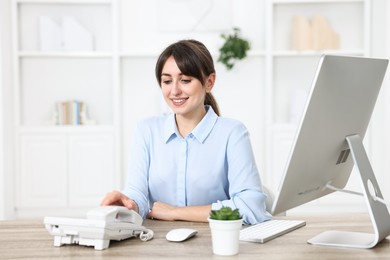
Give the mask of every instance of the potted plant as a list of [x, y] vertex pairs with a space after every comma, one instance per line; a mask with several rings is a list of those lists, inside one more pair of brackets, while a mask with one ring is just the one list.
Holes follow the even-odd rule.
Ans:
[[240, 214], [238, 208], [233, 210], [229, 207], [224, 206], [218, 210], [212, 210], [208, 219], [211, 231], [212, 241], [213, 253], [217, 255], [236, 255], [239, 251], [239, 233], [241, 229], [243, 220]]
[[250, 44], [246, 39], [241, 38], [240, 34], [241, 32], [239, 28], [235, 27], [232, 34], [227, 35], [223, 34], [221, 36], [225, 41], [221, 48], [219, 49], [220, 55], [217, 62], [221, 62], [228, 69], [226, 70], [231, 70], [234, 66], [235, 62], [244, 58], [247, 56], [247, 52], [250, 48]]

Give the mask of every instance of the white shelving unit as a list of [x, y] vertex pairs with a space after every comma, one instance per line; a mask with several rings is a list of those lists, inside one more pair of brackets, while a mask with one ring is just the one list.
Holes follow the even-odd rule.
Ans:
[[[121, 102], [120, 95], [117, 41], [117, 2], [108, 0], [80, 0], [76, 1], [54, 0], [13, 0], [13, 6], [14, 58], [14, 67], [16, 126], [16, 173], [15, 180], [16, 202], [16, 217], [30, 216], [46, 214], [76, 214], [99, 204], [104, 194], [115, 188], [119, 188], [120, 178], [120, 112]], [[69, 100], [79, 100], [86, 104], [88, 117], [97, 123], [89, 125], [55, 125], [52, 118], [56, 103]], [[42, 49], [39, 23], [40, 17], [47, 17], [57, 25], [56, 30], [63, 36], [62, 49], [57, 50], [58, 46], [54, 45], [53, 50]], [[83, 43], [77, 43], [70, 49], [66, 48], [66, 41], [78, 41], [78, 35], [67, 35], [63, 22], [64, 17], [70, 17], [93, 35], [93, 48], [85, 50], [81, 47]]]
[[[370, 56], [370, 0], [348, 0], [344, 1], [328, 0], [269, 0], [267, 4], [267, 22], [266, 37], [267, 41], [266, 54], [267, 81], [266, 86], [266, 104], [267, 152], [267, 167], [265, 181], [273, 190], [277, 190], [293, 140], [315, 72], [317, 65], [322, 54], [329, 54], [359, 56]], [[326, 19], [331, 29], [339, 35], [339, 47], [335, 49], [312, 49], [296, 50], [292, 49], [292, 21], [295, 16], [305, 17], [313, 29], [312, 17], [320, 16]], [[334, 202], [333, 194], [329, 199]], [[342, 199], [340, 201], [347, 201]]]

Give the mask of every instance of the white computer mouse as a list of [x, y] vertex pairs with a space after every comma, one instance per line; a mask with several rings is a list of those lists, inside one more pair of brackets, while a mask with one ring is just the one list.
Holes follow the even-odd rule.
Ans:
[[168, 241], [177, 242], [181, 242], [186, 240], [196, 235], [198, 232], [197, 230], [188, 228], [176, 228], [178, 229], [173, 229], [168, 232], [166, 236], [166, 238]]

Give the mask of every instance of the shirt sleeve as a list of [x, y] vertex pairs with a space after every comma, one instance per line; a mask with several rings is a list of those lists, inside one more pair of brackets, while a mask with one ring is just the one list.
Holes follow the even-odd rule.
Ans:
[[218, 201], [212, 204], [212, 209], [215, 210], [220, 208], [223, 206], [228, 206], [234, 209], [238, 208], [242, 216], [244, 224], [256, 224], [271, 219], [271, 215], [266, 210], [266, 200], [267, 196], [262, 192], [260, 176], [258, 172], [249, 138], [249, 134], [246, 128], [243, 124], [239, 124], [233, 128], [233, 130], [229, 137], [227, 148], [228, 177], [229, 185], [229, 191], [230, 199], [228, 200]]
[[135, 132], [130, 148], [129, 164], [127, 178], [125, 186], [122, 192], [124, 194], [135, 201], [138, 205], [140, 215], [145, 219], [149, 212], [148, 193], [148, 170], [150, 162], [150, 157], [148, 141], [148, 133], [147, 128], [144, 123], [140, 122], [137, 126]]

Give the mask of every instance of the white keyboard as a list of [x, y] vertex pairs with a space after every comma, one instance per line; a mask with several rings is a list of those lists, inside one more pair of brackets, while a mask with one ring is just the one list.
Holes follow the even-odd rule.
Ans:
[[240, 232], [240, 240], [245, 241], [253, 242], [264, 243], [277, 237], [292, 231], [303, 226], [305, 226], [306, 222], [299, 220], [270, 220], [242, 229]]

